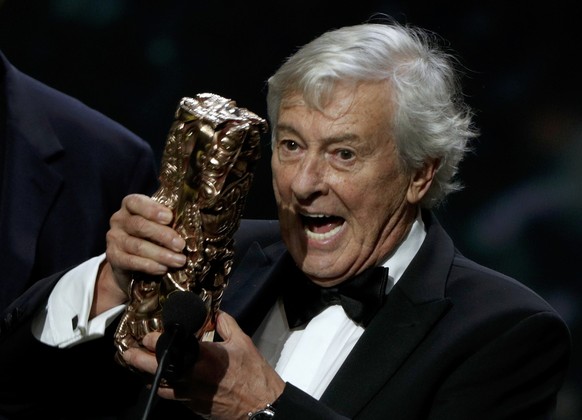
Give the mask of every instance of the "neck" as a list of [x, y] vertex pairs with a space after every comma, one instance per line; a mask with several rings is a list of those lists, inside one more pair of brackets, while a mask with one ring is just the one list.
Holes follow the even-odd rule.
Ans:
[[401, 211], [394, 216], [391, 223], [387, 225], [382, 234], [386, 239], [382, 241], [382, 242], [374, 256], [373, 264], [368, 264], [367, 267], [372, 265], [376, 266], [380, 265], [390, 257], [399, 247], [407, 236], [420, 210], [417, 206], [407, 205]]

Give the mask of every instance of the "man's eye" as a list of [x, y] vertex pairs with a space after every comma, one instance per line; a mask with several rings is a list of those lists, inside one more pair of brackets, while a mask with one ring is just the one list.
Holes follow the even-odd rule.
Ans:
[[298, 146], [297, 142], [296, 142], [292, 140], [283, 140], [282, 143], [283, 147], [288, 150], [292, 151], [297, 150], [299, 146]]
[[342, 150], [338, 150], [337, 154], [340, 159], [345, 160], [349, 160], [353, 158], [355, 156], [353, 152], [349, 150], [345, 149], [340, 149]]

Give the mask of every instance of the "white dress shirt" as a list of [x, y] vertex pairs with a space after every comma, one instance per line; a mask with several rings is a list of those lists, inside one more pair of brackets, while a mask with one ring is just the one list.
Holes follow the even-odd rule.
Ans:
[[[283, 304], [279, 299], [253, 336], [253, 340], [263, 355], [284, 380], [291, 383], [316, 398], [321, 396], [365, 330], [347, 317], [341, 305], [331, 306], [315, 317], [305, 326], [292, 330], [287, 325]], [[118, 306], [90, 320], [89, 315], [93, 298], [94, 286], [100, 264], [104, 261], [105, 256], [101, 255], [82, 264], [69, 272], [61, 278], [49, 298], [46, 306], [37, 315], [33, 323], [33, 334], [42, 342], [48, 345], [65, 348], [96, 338], [102, 337], [107, 326], [125, 309], [125, 305]], [[418, 251], [426, 235], [423, 222], [419, 215], [404, 240], [382, 266], [389, 268], [389, 282], [386, 293], [393, 287]]]
[[44, 308], [36, 315], [32, 325], [32, 332], [39, 341], [55, 347], [66, 348], [96, 338], [102, 337], [107, 326], [125, 309], [125, 305], [117, 306], [90, 320], [89, 316], [93, 299], [94, 288], [100, 264], [105, 260], [105, 255], [103, 254], [89, 260], [66, 273], [59, 281], [53, 290]]
[[[352, 321], [346, 314], [341, 305], [334, 305], [327, 308], [304, 326], [290, 330], [286, 320], [283, 302], [279, 299], [253, 336], [255, 344], [270, 364], [284, 380], [301, 389], [315, 398], [319, 399], [363, 333], [365, 329]], [[389, 280], [386, 293], [388, 293], [404, 272], [422, 244], [426, 235], [424, 224], [419, 215], [404, 240], [391, 256], [382, 265], [389, 268]]]

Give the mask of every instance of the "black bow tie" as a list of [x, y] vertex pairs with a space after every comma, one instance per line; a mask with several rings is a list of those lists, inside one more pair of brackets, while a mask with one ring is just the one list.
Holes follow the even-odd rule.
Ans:
[[297, 276], [291, 274], [283, 290], [283, 301], [289, 326], [292, 329], [307, 323], [326, 308], [332, 305], [341, 304], [350, 319], [365, 327], [383, 304], [385, 297], [386, 287], [388, 279], [388, 269], [383, 267], [374, 267], [366, 270], [357, 276], [334, 287], [320, 287], [306, 278], [304, 274], [297, 270]]

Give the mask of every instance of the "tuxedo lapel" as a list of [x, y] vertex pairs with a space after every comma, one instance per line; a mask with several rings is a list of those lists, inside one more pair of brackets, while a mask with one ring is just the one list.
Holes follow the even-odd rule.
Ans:
[[288, 266], [290, 257], [284, 256], [286, 249], [281, 241], [263, 249], [257, 242], [253, 242], [234, 271], [226, 289], [221, 305], [221, 309], [233, 316], [248, 335], [252, 335], [273, 305], [279, 294], [280, 281]]
[[[6, 165], [4, 169], [4, 181], [1, 192], [0, 227], [0, 271], [7, 278], [27, 280], [30, 276], [35, 255], [36, 243], [43, 221], [61, 186], [62, 178], [54, 166], [55, 158], [63, 152], [61, 145], [42, 109], [35, 101], [35, 93], [28, 91], [28, 76], [23, 75], [6, 62], [6, 95], [8, 96], [7, 123]], [[18, 291], [25, 285], [6, 282], [4, 287]], [[8, 260], [16, 260], [18, 264], [11, 263], [17, 272], [8, 272]], [[5, 296], [12, 296], [11, 292], [7, 289]]]
[[449, 305], [445, 299], [416, 305], [407, 300], [400, 289], [395, 289], [390, 294], [384, 307], [369, 326], [323, 395], [321, 400], [348, 417], [354, 417], [366, 404], [389, 380], [441, 316]]
[[454, 253], [453, 243], [433, 217], [427, 213], [426, 218], [428, 233], [423, 245], [400, 280], [389, 294], [383, 307], [370, 324], [323, 395], [321, 400], [348, 417], [353, 417], [376, 395], [381, 388], [386, 386], [392, 377], [447, 310], [449, 303], [444, 294], [446, 279]]

